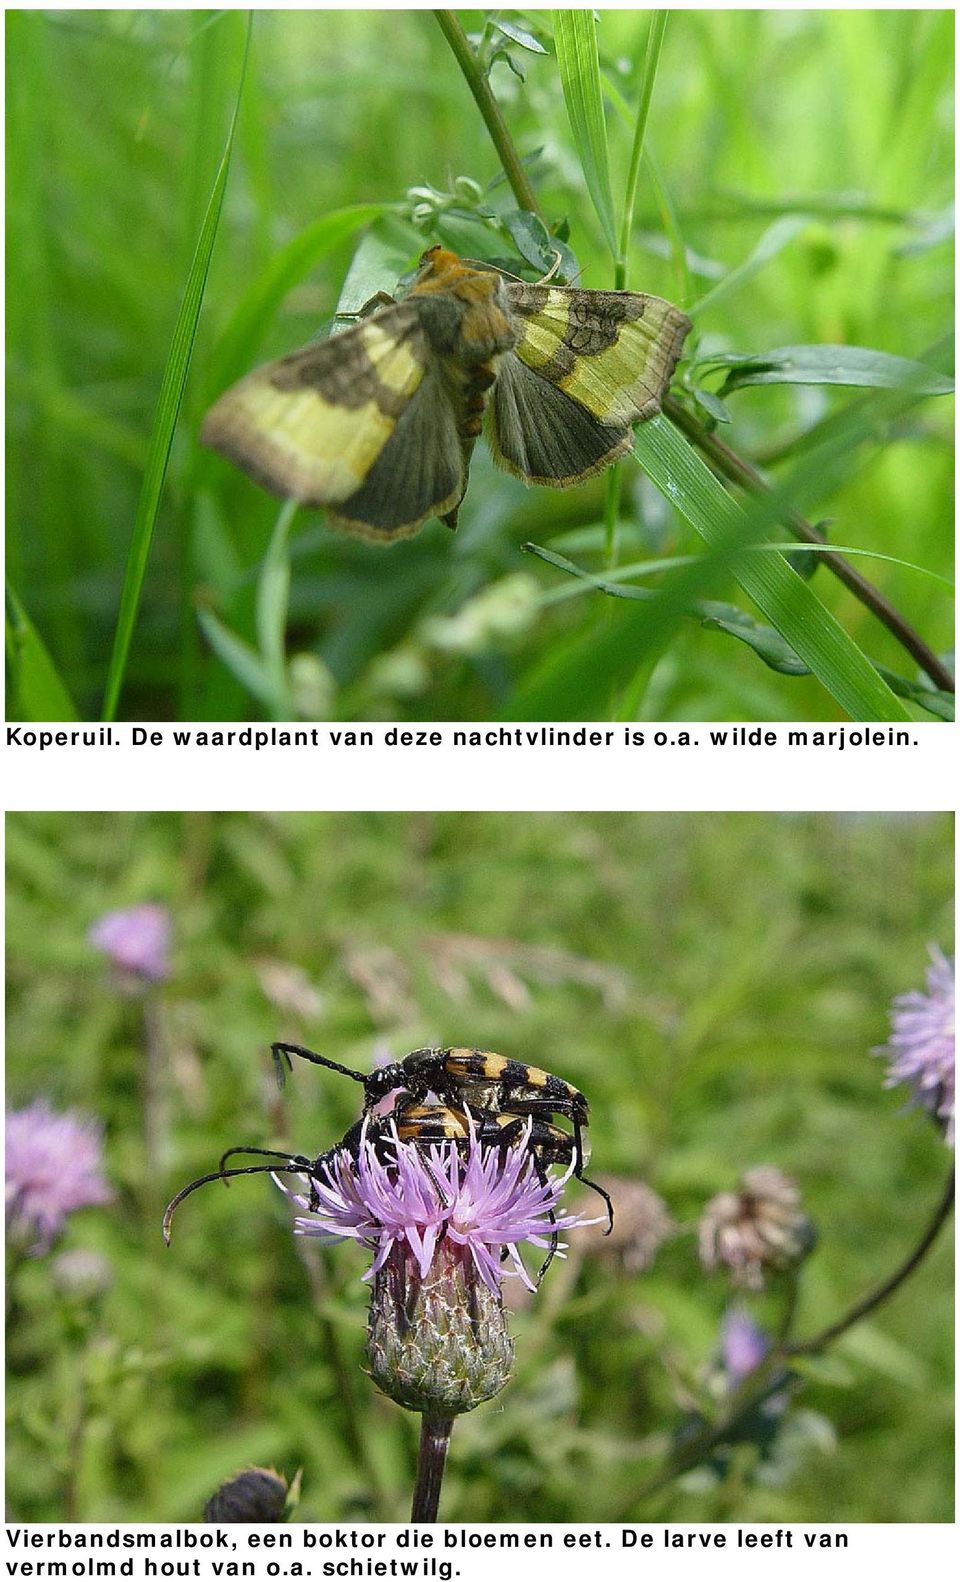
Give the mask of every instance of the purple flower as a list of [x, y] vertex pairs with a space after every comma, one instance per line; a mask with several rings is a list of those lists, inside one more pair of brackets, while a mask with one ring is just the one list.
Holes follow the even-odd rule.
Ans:
[[8, 1230], [18, 1238], [38, 1237], [33, 1251], [47, 1251], [68, 1214], [87, 1206], [107, 1203], [113, 1195], [102, 1174], [101, 1129], [97, 1122], [82, 1118], [74, 1112], [55, 1113], [42, 1098], [23, 1110], [6, 1113], [6, 1209]]
[[924, 1108], [937, 1119], [950, 1146], [954, 1144], [955, 1072], [955, 966], [936, 946], [930, 945], [931, 964], [927, 972], [926, 991], [913, 991], [895, 997], [891, 1009], [892, 1033], [887, 1043], [872, 1052], [887, 1057], [889, 1063], [885, 1087], [906, 1083], [912, 1089], [912, 1104]]
[[734, 1388], [762, 1362], [769, 1349], [769, 1339], [753, 1321], [749, 1313], [742, 1306], [731, 1306], [725, 1311], [721, 1325], [721, 1351], [724, 1368], [730, 1387]]
[[145, 903], [134, 907], [108, 912], [98, 919], [89, 930], [88, 939], [93, 946], [106, 954], [114, 966], [130, 978], [147, 982], [161, 982], [168, 977], [171, 926], [169, 911], [160, 904]]
[[554, 1233], [593, 1222], [575, 1214], [556, 1213], [573, 1165], [559, 1179], [541, 1178], [526, 1146], [530, 1127], [509, 1150], [480, 1147], [471, 1122], [466, 1159], [455, 1145], [436, 1145], [425, 1151], [394, 1137], [388, 1159], [381, 1158], [365, 1134], [356, 1159], [345, 1148], [326, 1166], [322, 1177], [311, 1182], [313, 1198], [282, 1188], [304, 1212], [295, 1219], [295, 1231], [301, 1235], [354, 1240], [376, 1254], [365, 1279], [372, 1280], [386, 1264], [394, 1245], [405, 1244], [424, 1280], [442, 1239], [466, 1251], [489, 1290], [498, 1294], [504, 1271], [500, 1254], [505, 1249], [514, 1273], [531, 1289], [536, 1289], [524, 1267], [518, 1245], [523, 1240], [543, 1249], [550, 1246]]

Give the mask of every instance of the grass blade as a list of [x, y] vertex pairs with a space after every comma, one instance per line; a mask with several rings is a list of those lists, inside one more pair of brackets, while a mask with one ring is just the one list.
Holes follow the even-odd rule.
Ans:
[[170, 346], [154, 418], [149, 451], [127, 561], [101, 716], [107, 722], [115, 717], [141, 596], [172, 443], [191, 361], [199, 317], [228, 174], [249, 51], [252, 16], [248, 15], [246, 43], [232, 120], [188, 274]]
[[75, 707], [50, 655], [13, 589], [8, 584], [6, 600], [6, 652], [9, 688], [9, 717], [32, 722], [73, 721], [78, 718]]
[[[781, 555], [742, 555], [731, 561], [731, 570], [740, 586], [852, 719], [866, 721], [905, 721], [910, 717], [858, 647]], [[675, 427], [661, 414], [638, 427], [633, 451], [644, 470], [710, 547], [724, 553], [744, 543], [744, 531], [764, 511], [773, 519], [780, 506], [772, 499], [758, 502], [759, 511], [747, 516]], [[687, 604], [690, 595], [679, 578], [676, 591]]]
[[656, 10], [651, 15], [637, 108], [631, 157], [623, 209], [619, 255], [616, 262], [616, 289], [626, 289], [628, 258], [639, 174], [644, 150], [644, 139], [668, 15], [666, 10]]
[[292, 713], [286, 663], [285, 636], [291, 578], [288, 544], [289, 533], [298, 508], [296, 501], [287, 501], [280, 510], [258, 581], [256, 615], [257, 633], [260, 653], [272, 694], [271, 710], [275, 719], [289, 718]]
[[617, 260], [618, 252], [599, 64], [595, 19], [592, 10], [559, 10], [554, 13], [556, 53], [564, 97], [574, 139], [587, 187], [613, 259]]

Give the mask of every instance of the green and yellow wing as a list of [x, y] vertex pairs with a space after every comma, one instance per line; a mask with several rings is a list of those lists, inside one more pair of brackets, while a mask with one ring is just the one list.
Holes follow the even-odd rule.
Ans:
[[465, 486], [464, 465], [453, 408], [433, 363], [415, 303], [396, 304], [326, 341], [318, 342], [255, 370], [223, 394], [205, 418], [200, 439], [277, 496], [331, 509], [331, 524], [365, 536], [382, 539], [408, 536], [432, 515], [442, 515], [456, 506]]
[[667, 301], [638, 293], [593, 291], [510, 282], [507, 286], [509, 305], [519, 331], [518, 344], [502, 361], [490, 411], [489, 438], [496, 459], [510, 471], [528, 481], [563, 487], [588, 479], [625, 453], [631, 446], [631, 425], [658, 412], [691, 326], [689, 319]]

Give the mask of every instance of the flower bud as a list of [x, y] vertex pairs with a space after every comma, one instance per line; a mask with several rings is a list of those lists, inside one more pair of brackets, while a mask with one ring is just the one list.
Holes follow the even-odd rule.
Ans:
[[509, 1379], [514, 1351], [499, 1289], [495, 1291], [479, 1277], [471, 1250], [445, 1238], [439, 1243], [425, 1277], [405, 1241], [397, 1241], [374, 1277], [368, 1318], [367, 1355], [371, 1377], [383, 1392], [403, 1407], [437, 1416], [450, 1416], [469, 1411], [498, 1393]]
[[288, 1495], [288, 1483], [273, 1469], [251, 1467], [224, 1482], [206, 1504], [204, 1511], [204, 1520], [213, 1523], [253, 1523], [276, 1522], [282, 1519]]

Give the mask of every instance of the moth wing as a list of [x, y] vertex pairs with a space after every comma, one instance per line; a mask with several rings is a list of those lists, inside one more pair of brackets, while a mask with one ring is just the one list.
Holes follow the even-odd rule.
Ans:
[[603, 424], [578, 401], [526, 365], [516, 354], [508, 354], [501, 362], [488, 410], [487, 437], [495, 462], [527, 483], [539, 483], [561, 488], [572, 486], [596, 474], [631, 448], [632, 438], [629, 427]]
[[[493, 450], [500, 462], [523, 478], [562, 487], [598, 472], [630, 447], [630, 425], [658, 412], [691, 325], [686, 316], [665, 300], [638, 293], [593, 291], [507, 283], [507, 296], [520, 335], [514, 352], [501, 364], [491, 419]], [[570, 426], [569, 454], [563, 455], [563, 436], [544, 433], [549, 425], [565, 419]], [[546, 387], [562, 395], [580, 411], [575, 424], [569, 406], [550, 400]], [[542, 398], [543, 412], [537, 423], [538, 398]], [[525, 425], [521, 443], [517, 423]]]
[[352, 496], [366, 480], [427, 375], [431, 357], [415, 306], [401, 302], [325, 341], [312, 344], [257, 369], [226, 391], [208, 413], [201, 431], [202, 442], [236, 464], [274, 494], [316, 506], [336, 505]]
[[328, 513], [329, 525], [375, 540], [386, 541], [411, 536], [428, 518], [453, 515], [449, 525], [455, 525], [455, 513], [467, 486], [467, 467], [457, 428], [456, 412], [444, 381], [435, 367], [430, 367], [399, 418], [393, 431], [360, 487]]

